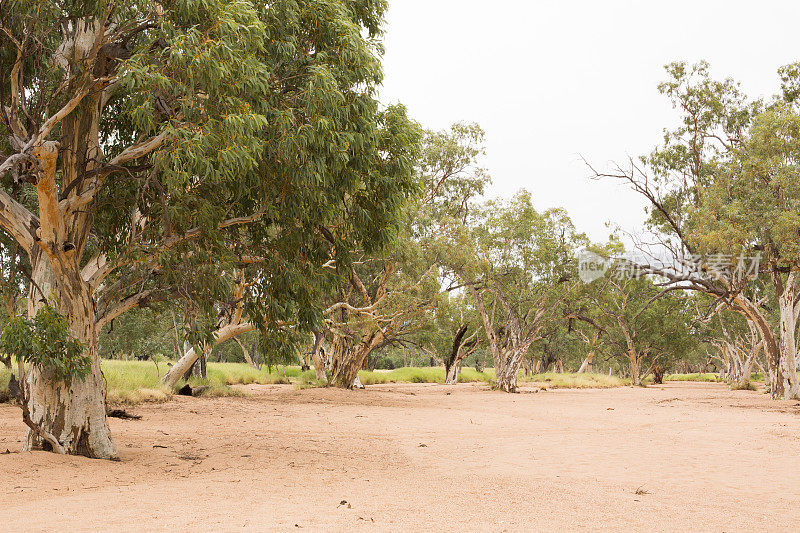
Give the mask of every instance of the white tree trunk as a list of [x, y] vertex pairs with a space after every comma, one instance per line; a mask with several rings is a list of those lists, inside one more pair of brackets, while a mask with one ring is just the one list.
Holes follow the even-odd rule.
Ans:
[[593, 361], [594, 353], [595, 352], [591, 351], [584, 360], [579, 369], [577, 373], [593, 372]]
[[446, 371], [445, 384], [450, 385], [457, 384], [458, 380], [458, 376], [462, 365], [462, 360], [458, 360], [454, 362], [450, 366]]
[[[198, 355], [193, 347], [190, 347], [179, 360], [170, 369], [162, 379], [162, 383], [172, 388], [194, 364], [198, 359]], [[255, 326], [249, 323], [239, 324], [227, 325], [214, 332], [214, 345], [217, 345], [237, 335], [255, 330]]]
[[796, 273], [793, 272], [789, 274], [783, 294], [779, 295], [780, 321], [780, 361], [777, 369], [772, 369], [771, 383], [781, 385], [773, 388], [780, 395], [780, 399], [800, 399], [800, 387], [797, 374], [795, 331], [796, 331], [795, 304], [795, 291]]
[[500, 364], [496, 376], [496, 387], [501, 390], [511, 393], [516, 392], [517, 388], [517, 379], [518, 375], [526, 349], [514, 349], [502, 355], [499, 359]]
[[[69, 383], [54, 380], [49, 370], [33, 366], [29, 369], [26, 379], [27, 411], [33, 428], [29, 428], [25, 446], [26, 450], [40, 447], [64, 453], [104, 459], [118, 459], [118, 451], [112, 440], [106, 415], [105, 386], [97, 350], [97, 331], [93, 304], [81, 279], [59, 280], [65, 286], [57, 287], [46, 259], [40, 256], [34, 263], [28, 310], [29, 316], [34, 316], [47, 300], [53, 301], [53, 296], [57, 296], [58, 310], [71, 320], [70, 333], [85, 345], [86, 353], [91, 359], [91, 373], [83, 379], [73, 378]], [[44, 292], [44, 298], [37, 288]]]

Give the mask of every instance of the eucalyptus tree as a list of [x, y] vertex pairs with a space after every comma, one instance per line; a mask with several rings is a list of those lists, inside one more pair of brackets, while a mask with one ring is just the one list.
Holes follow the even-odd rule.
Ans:
[[666, 292], [648, 276], [633, 276], [624, 268], [610, 270], [604, 278], [593, 282], [595, 289], [589, 300], [595, 309], [594, 318], [585, 320], [603, 334], [603, 342], [610, 345], [614, 353], [619, 354], [628, 365], [632, 385], [641, 385], [645, 377], [653, 370], [658, 378], [670, 364], [688, 350], [695, 337], [692, 328], [692, 308], [688, 300], [688, 295], [680, 291]]
[[[386, 2], [209, 0], [204, 2], [133, 0], [55, 1], [0, 0], [0, 226], [29, 260], [28, 319], [15, 321], [15, 328], [4, 332], [4, 341], [33, 363], [24, 381], [24, 418], [30, 429], [26, 446], [103, 458], [118, 457], [105, 415], [104, 384], [97, 352], [97, 332], [123, 312], [154, 299], [173, 298], [192, 303], [199, 317], [219, 314], [218, 302], [236, 310], [236, 305], [223, 297], [232, 292], [231, 272], [256, 257], [260, 272], [244, 299], [244, 313], [268, 334], [274, 323], [292, 322], [299, 331], [320, 321], [314, 304], [317, 280], [331, 249], [349, 250], [355, 242], [379, 243], [392, 231], [397, 206], [410, 189], [415, 137], [401, 107], [380, 111], [373, 89], [381, 81], [380, 34]], [[31, 353], [25, 332], [72, 347], [70, 353], [49, 350], [50, 359]], [[333, 215], [345, 199], [351, 210], [348, 221]], [[197, 321], [211, 326], [195, 335], [209, 339], [214, 320]], [[74, 373], [56, 372], [67, 365]]]
[[[336, 256], [331, 257], [333, 268], [344, 274], [344, 280], [326, 297], [326, 332], [331, 339], [330, 364], [331, 384], [351, 389], [359, 371], [373, 352], [389, 346], [413, 343], [422, 332], [431, 328], [440, 305], [446, 305], [439, 259], [441, 251], [434, 243], [451, 219], [463, 219], [468, 213], [474, 197], [482, 193], [488, 177], [479, 162], [484, 152], [484, 133], [478, 125], [457, 123], [444, 131], [425, 133], [422, 139], [420, 156], [415, 175], [418, 188], [413, 196], [409, 196], [402, 212], [402, 227], [391, 246], [373, 250], [360, 250], [358, 260], [345, 269]], [[317, 335], [313, 353], [318, 355], [321, 344]], [[432, 347], [415, 344], [426, 351]]]
[[485, 336], [491, 349], [496, 376], [496, 387], [507, 392], [516, 391], [518, 373], [531, 345], [542, 338], [546, 326], [563, 297], [575, 283], [577, 249], [588, 243], [584, 235], [577, 232], [564, 210], [552, 209], [541, 213], [535, 210], [529, 193], [521, 190], [512, 200], [488, 201], [469, 216], [466, 223], [452, 221], [448, 231], [442, 235], [441, 245], [450, 251], [446, 258], [446, 267], [473, 300], [481, 319]]
[[754, 248], [761, 252], [777, 303], [779, 314], [778, 330], [779, 354], [770, 353], [770, 382], [778, 396], [800, 399], [800, 387], [797, 376], [797, 317], [800, 312], [800, 248], [797, 237], [800, 231], [800, 116], [793, 104], [780, 103], [755, 117], [741, 145], [737, 147], [713, 184], [706, 189], [697, 209], [696, 222], [692, 229], [701, 248], [729, 254], [744, 247]]
[[705, 317], [699, 330], [703, 337], [712, 348], [710, 354], [713, 359], [721, 363], [720, 376], [735, 390], [750, 389], [752, 372], [760, 354], [763, 342], [753, 322], [744, 316], [737, 313], [720, 313]]
[[[712, 295], [719, 303], [745, 315], [754, 325], [762, 339], [771, 378], [772, 398], [795, 398], [799, 393], [795, 356], [796, 310], [799, 289], [793, 269], [792, 246], [784, 235], [791, 230], [794, 186], [789, 184], [795, 163], [793, 157], [791, 115], [797, 85], [798, 68], [782, 68], [783, 94], [765, 111], [764, 102], [748, 100], [733, 80], [715, 81], [710, 76], [706, 62], [690, 67], [681, 62], [667, 66], [669, 80], [658, 87], [681, 113], [679, 127], [666, 132], [664, 144], [649, 156], [609, 172], [595, 172], [597, 177], [610, 176], [623, 180], [650, 202], [650, 227], [662, 240], [662, 249], [669, 252], [667, 259], [651, 259], [644, 267], [651, 273], [665, 277], [674, 285]], [[782, 312], [777, 325], [771, 320], [761, 281], [768, 279]], [[741, 261], [749, 261], [743, 276]], [[753, 256], [760, 256], [761, 262], [753, 262]], [[675, 267], [689, 263], [692, 268]]]
[[473, 306], [466, 301], [468, 297], [464, 294], [459, 294], [443, 302], [437, 310], [436, 321], [440, 332], [438, 336], [439, 344], [438, 350], [442, 357], [445, 368], [445, 384], [456, 384], [464, 361], [480, 347], [480, 320]]

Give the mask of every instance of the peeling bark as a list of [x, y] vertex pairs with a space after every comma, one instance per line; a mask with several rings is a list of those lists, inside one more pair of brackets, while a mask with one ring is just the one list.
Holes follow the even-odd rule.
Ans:
[[477, 347], [477, 331], [468, 337], [465, 337], [469, 327], [465, 324], [462, 324], [454, 337], [453, 344], [451, 348], [451, 352], [445, 361], [445, 384], [452, 385], [458, 383], [458, 376], [464, 361]]
[[314, 331], [315, 341], [312, 350], [312, 360], [314, 367], [316, 378], [319, 381], [325, 381], [327, 378], [325, 371], [324, 352], [323, 346], [324, 336], [321, 331]]
[[355, 387], [359, 372], [370, 353], [381, 343], [382, 337], [380, 332], [372, 332], [364, 336], [358, 343], [354, 343], [352, 338], [348, 336], [335, 334], [332, 349], [331, 385], [340, 388], [351, 389]]
[[[36, 366], [30, 368], [26, 377], [27, 409], [30, 420], [34, 427], [29, 429], [24, 449], [46, 448], [65, 453], [103, 459], [119, 459], [118, 451], [112, 440], [106, 415], [105, 386], [97, 350], [97, 335], [93, 303], [89, 297], [88, 287], [77, 275], [72, 279], [66, 280], [53, 274], [46, 259], [41, 257], [34, 264], [28, 312], [31, 317], [48, 301], [57, 302], [59, 312], [70, 319], [70, 333], [85, 346], [86, 353], [91, 359], [91, 372], [85, 379], [73, 378], [70, 382], [56, 381], [47, 370]], [[41, 436], [45, 432], [53, 436], [63, 450], [58, 449]]]

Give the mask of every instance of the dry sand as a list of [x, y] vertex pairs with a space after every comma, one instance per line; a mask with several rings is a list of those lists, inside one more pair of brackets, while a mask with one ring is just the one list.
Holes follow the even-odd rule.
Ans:
[[577, 530], [796, 530], [800, 509], [800, 408], [796, 402], [772, 402], [757, 392], [731, 392], [721, 385], [680, 383], [661, 387], [600, 390], [555, 390], [513, 395], [488, 391], [481, 385], [442, 386], [405, 384], [376, 386], [357, 392], [322, 389], [296, 391], [286, 386], [250, 386], [251, 397], [211, 399], [179, 398], [167, 404], [141, 406], [131, 410], [144, 416], [140, 421], [112, 420], [112, 429], [123, 459], [117, 463], [43, 453], [17, 453], [23, 428], [17, 407], [0, 405], [0, 452], [10, 449], [13, 453], [0, 456], [0, 530], [160, 530], [183, 531], [234, 530]]

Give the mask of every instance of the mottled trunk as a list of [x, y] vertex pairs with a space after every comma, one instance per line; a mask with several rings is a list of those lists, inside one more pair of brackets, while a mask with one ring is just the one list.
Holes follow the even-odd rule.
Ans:
[[356, 378], [361, 367], [362, 362], [357, 354], [357, 348], [349, 336], [335, 335], [332, 345], [332, 367], [331, 371], [332, 375], [331, 384], [336, 387], [348, 389], [352, 389]]
[[316, 378], [319, 381], [325, 381], [327, 378], [325, 371], [325, 364], [323, 360], [324, 349], [323, 348], [324, 336], [322, 332], [318, 331], [314, 331], [315, 340], [312, 352], [312, 360], [314, 367]]
[[496, 388], [507, 392], [512, 393], [517, 391], [517, 379], [524, 356], [525, 350], [514, 349], [502, 355], [500, 359], [501, 363], [499, 370], [496, 375]]
[[70, 319], [70, 334], [85, 345], [85, 352], [91, 359], [91, 372], [84, 379], [74, 378], [67, 382], [55, 380], [49, 370], [34, 366], [30, 367], [26, 379], [27, 410], [30, 422], [34, 427], [29, 429], [24, 449], [44, 448], [65, 453], [96, 458], [118, 459], [118, 451], [112, 440], [106, 414], [105, 385], [97, 349], [96, 317], [88, 288], [77, 272], [70, 278], [54, 276], [45, 258], [38, 253], [33, 262], [33, 270], [28, 309], [29, 316], [34, 316], [46, 302], [56, 305], [59, 312]]
[[640, 359], [641, 355], [636, 347], [636, 340], [627, 326], [627, 324], [621, 317], [617, 317], [617, 321], [625, 337], [626, 345], [627, 349], [626, 356], [629, 360], [631, 385], [636, 386], [640, 386], [642, 382], [640, 364]]
[[639, 386], [642, 384], [641, 373], [638, 354], [634, 351], [628, 352], [628, 356], [630, 367], [630, 372], [631, 384], [634, 386]]
[[331, 385], [341, 388], [350, 389], [354, 388], [358, 374], [368, 356], [380, 342], [380, 333], [375, 332], [365, 335], [356, 345], [351, 336], [335, 335], [332, 347], [332, 356]]
[[457, 384], [460, 371], [462, 363], [462, 359], [449, 366], [446, 370], [445, 384], [450, 385]]
[[800, 399], [800, 387], [797, 374], [795, 333], [796, 329], [795, 301], [795, 291], [796, 273], [790, 273], [786, 282], [784, 292], [778, 297], [780, 313], [780, 348], [779, 361], [775, 368], [770, 369], [771, 373], [771, 383], [773, 383], [773, 398], [784, 399]]

